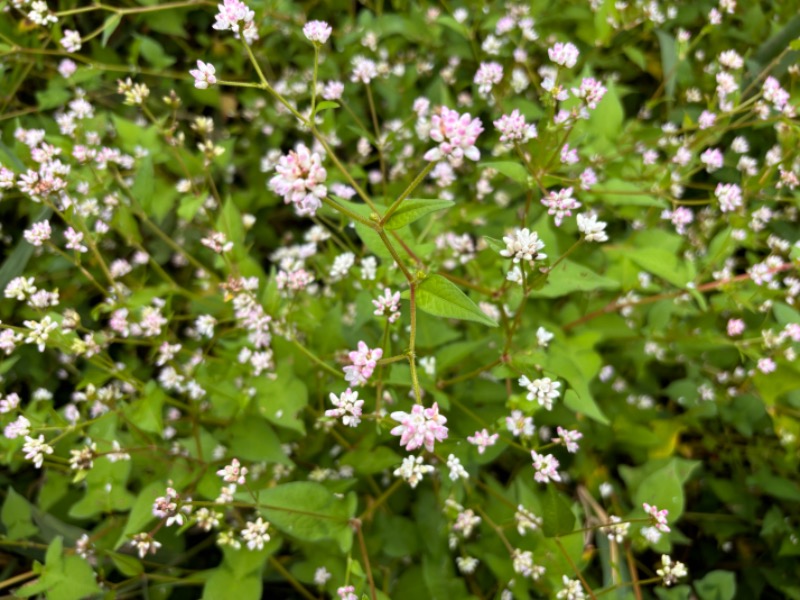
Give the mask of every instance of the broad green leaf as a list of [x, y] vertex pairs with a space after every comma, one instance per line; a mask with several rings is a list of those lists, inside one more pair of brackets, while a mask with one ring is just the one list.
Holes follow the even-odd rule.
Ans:
[[315, 108], [315, 114], [318, 114], [323, 111], [337, 108], [340, 106], [337, 102], [331, 101], [322, 101], [317, 104]]
[[626, 256], [640, 267], [676, 286], [682, 288], [694, 278], [694, 264], [682, 259], [673, 252], [661, 246], [653, 245], [652, 246], [635, 249], [631, 249], [626, 252]]
[[635, 496], [636, 506], [640, 508], [644, 502], [669, 511], [668, 520], [671, 522], [677, 520], [682, 514], [684, 507], [684, 499], [683, 486], [678, 474], [674, 463], [670, 462], [665, 466], [650, 474], [641, 481], [637, 488]]
[[592, 396], [584, 394], [580, 395], [573, 389], [568, 389], [564, 396], [564, 404], [571, 410], [577, 413], [581, 413], [603, 424], [607, 425], [610, 423], [608, 419], [596, 403]]
[[456, 204], [450, 200], [432, 199], [406, 199], [383, 226], [387, 229], [392, 230], [401, 228], [433, 212], [443, 210]]
[[708, 573], [701, 579], [693, 583], [700, 600], [733, 600], [736, 594], [736, 577], [734, 573], [730, 571], [715, 570]]
[[499, 254], [502, 251], [506, 250], [506, 245], [503, 241], [487, 236], [483, 236], [483, 238], [486, 242], [489, 247], [493, 250]]
[[565, 260], [548, 273], [547, 278], [542, 289], [530, 291], [530, 297], [555, 298], [579, 291], [588, 292], [619, 289], [619, 283], [615, 280], [599, 275], [587, 267], [571, 261]]
[[136, 577], [140, 575], [144, 572], [144, 568], [140, 561], [137, 557], [127, 554], [123, 554], [111, 551], [106, 551], [106, 555], [110, 558], [119, 572], [127, 577]]
[[591, 189], [592, 193], [597, 195], [601, 203], [614, 206], [630, 205], [637, 206], [650, 206], [666, 208], [668, 204], [665, 200], [653, 196], [644, 191], [636, 184], [619, 179], [610, 179], [606, 182]]
[[[230, 438], [228, 443], [231, 455], [242, 459], [268, 463], [279, 463], [289, 466], [293, 465], [282, 448], [280, 440], [273, 429], [265, 419], [251, 415], [246, 415], [236, 421], [226, 432]], [[287, 389], [286, 393], [293, 393], [292, 389]]]
[[616, 140], [621, 132], [624, 119], [624, 111], [615, 85], [610, 81], [606, 82], [607, 91], [595, 110], [591, 113], [588, 124], [588, 130], [593, 133], [604, 137], [609, 140]]
[[130, 541], [130, 536], [145, 531], [147, 526], [156, 519], [152, 513], [153, 504], [156, 498], [163, 495], [166, 486], [161, 482], [151, 482], [137, 494], [136, 500], [131, 509], [124, 529], [114, 546], [116, 550], [126, 543]]
[[301, 380], [294, 376], [290, 366], [284, 362], [277, 370], [277, 375], [275, 379], [260, 378], [253, 384], [257, 392], [256, 404], [261, 415], [273, 424], [296, 431], [301, 434], [305, 434], [305, 425], [299, 414], [308, 405], [308, 390], [306, 384]]
[[[3, 262], [0, 268], [0, 289], [4, 289], [11, 280], [23, 273], [29, 261], [35, 250], [34, 246], [22, 238]], [[43, 207], [31, 222], [38, 222], [48, 218], [52, 213], [52, 209], [48, 207]]]
[[499, 162], [483, 162], [479, 165], [484, 168], [490, 168], [495, 170], [509, 178], [519, 183], [527, 186], [528, 182], [529, 174], [526, 168], [521, 164], [517, 162], [505, 161]]
[[6, 537], [10, 540], [17, 540], [27, 538], [35, 535], [38, 531], [32, 520], [32, 508], [30, 503], [22, 496], [15, 491], [10, 485], [7, 489], [7, 495], [0, 514], [0, 519], [6, 530]]
[[398, 465], [402, 460], [401, 456], [386, 446], [378, 446], [373, 448], [369, 447], [361, 447], [346, 454], [340, 459], [340, 464], [353, 466], [356, 472], [367, 475], [379, 473], [391, 467]]
[[133, 423], [136, 427], [144, 431], [160, 435], [163, 431], [163, 418], [162, 411], [166, 396], [165, 392], [155, 383], [157, 382], [151, 380], [142, 391], [140, 397], [125, 406], [124, 413], [127, 419]]
[[355, 514], [356, 498], [353, 492], [344, 498], [338, 498], [321, 483], [297, 481], [260, 491], [259, 496], [262, 514], [273, 526], [291, 536], [303, 541], [315, 541], [323, 539], [335, 540], [343, 552], [348, 552], [352, 544], [352, 530], [348, 522]]
[[575, 516], [568, 502], [557, 490], [553, 484], [548, 484], [546, 493], [542, 503], [542, 530], [546, 537], [554, 537], [568, 534], [572, 532], [575, 522]]
[[116, 13], [107, 18], [103, 24], [101, 41], [101, 45], [105, 47], [109, 39], [121, 22], [122, 18], [122, 14]]
[[29, 597], [45, 592], [47, 600], [82, 600], [93, 597], [101, 591], [96, 581], [95, 573], [84, 559], [76, 555], [63, 556], [63, 541], [61, 537], [57, 537], [51, 542], [46, 553], [45, 564], [41, 571], [40, 577], [35, 581], [14, 591], [16, 597]]
[[154, 171], [152, 157], [148, 155], [142, 159], [138, 167], [130, 192], [147, 211], [147, 207], [152, 206], [154, 189]]
[[674, 37], [665, 31], [656, 29], [655, 32], [659, 40], [662, 70], [662, 78], [666, 96], [670, 100], [674, 100], [677, 81], [677, 74], [678, 54], [677, 45]]
[[261, 600], [263, 585], [261, 576], [251, 575], [244, 577], [239, 577], [226, 567], [219, 567], [212, 571], [203, 588], [202, 600], [215, 600], [223, 598], [234, 598], [238, 600]]
[[[474, 302], [468, 297], [453, 283], [441, 275], [434, 274], [427, 277], [417, 285], [416, 294], [416, 304], [418, 308], [432, 315], [437, 316], [478, 322], [491, 327], [496, 327], [497, 323], [482, 312]], [[403, 297], [409, 298], [411, 294], [407, 291], [403, 293]]]

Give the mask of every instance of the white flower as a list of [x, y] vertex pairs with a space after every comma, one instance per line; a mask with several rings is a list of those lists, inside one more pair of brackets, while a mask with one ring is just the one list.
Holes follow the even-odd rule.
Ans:
[[267, 532], [269, 527], [269, 522], [266, 522], [259, 516], [256, 521], [252, 521], [247, 523], [244, 530], [241, 533], [242, 538], [246, 541], [248, 549], [253, 550], [262, 550], [265, 543], [269, 542], [271, 538]]
[[554, 381], [547, 377], [539, 378], [541, 379], [530, 380], [527, 376], [523, 375], [519, 380], [519, 384], [528, 390], [527, 399], [532, 401], [537, 400], [539, 404], [548, 410], [552, 410], [553, 401], [559, 398], [561, 383], [557, 381]]
[[679, 578], [687, 577], [688, 571], [685, 565], [678, 561], [673, 563], [671, 557], [667, 555], [662, 555], [661, 560], [662, 564], [662, 568], [656, 571], [657, 575], [663, 579], [664, 585], [670, 586], [676, 583]]
[[577, 215], [577, 222], [579, 231], [584, 234], [586, 242], [606, 242], [608, 238], [605, 230], [607, 223], [597, 220], [597, 216], [591, 213]]
[[303, 32], [307, 39], [318, 44], [325, 44], [329, 38], [332, 32], [332, 28], [324, 21], [315, 20], [307, 23], [303, 28]]
[[424, 474], [432, 472], [434, 470], [433, 466], [423, 464], [423, 458], [420, 456], [407, 456], [402, 463], [394, 472], [394, 476], [399, 476], [406, 480], [412, 488], [415, 488], [422, 479]]
[[513, 233], [503, 237], [503, 241], [507, 244], [505, 250], [500, 251], [500, 255], [508, 258], [512, 258], [514, 263], [518, 263], [522, 260], [531, 261], [546, 258], [546, 254], [540, 252], [545, 246], [544, 242], [539, 239], [537, 231], [531, 232], [528, 228], [522, 229], [515, 229]]
[[41, 468], [43, 463], [44, 454], [52, 454], [54, 450], [51, 446], [45, 443], [43, 435], [39, 435], [37, 439], [26, 435], [25, 438], [25, 443], [22, 449], [27, 460], [32, 460], [36, 468]]

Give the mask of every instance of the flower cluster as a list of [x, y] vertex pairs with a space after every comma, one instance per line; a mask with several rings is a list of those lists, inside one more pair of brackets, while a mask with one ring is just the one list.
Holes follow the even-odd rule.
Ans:
[[413, 406], [410, 413], [396, 411], [391, 413], [391, 418], [400, 424], [391, 429], [391, 434], [400, 436], [400, 445], [405, 447], [408, 452], [424, 446], [428, 452], [433, 452], [435, 442], [445, 440], [448, 435], [448, 429], [445, 425], [447, 418], [439, 414], [438, 404], [434, 403], [429, 409], [418, 404]]
[[432, 116], [430, 126], [429, 136], [438, 146], [426, 152], [423, 158], [428, 161], [436, 161], [446, 158], [455, 167], [460, 166], [465, 157], [473, 161], [480, 160], [480, 151], [475, 145], [478, 137], [484, 130], [480, 119], [471, 117], [469, 113], [461, 114], [446, 107], [441, 107], [440, 112]]
[[286, 204], [292, 203], [298, 215], [305, 216], [313, 216], [322, 204], [322, 200], [327, 194], [327, 188], [325, 184], [327, 177], [327, 171], [322, 167], [320, 155], [316, 152], [312, 153], [304, 144], [299, 144], [296, 149], [281, 157], [275, 166], [276, 175], [270, 179], [269, 186], [272, 191], [281, 196]]
[[362, 341], [359, 340], [357, 350], [350, 352], [348, 356], [352, 364], [344, 367], [345, 379], [353, 386], [361, 386], [365, 385], [372, 374], [377, 365], [377, 361], [381, 359], [384, 351], [380, 348], [371, 349]]

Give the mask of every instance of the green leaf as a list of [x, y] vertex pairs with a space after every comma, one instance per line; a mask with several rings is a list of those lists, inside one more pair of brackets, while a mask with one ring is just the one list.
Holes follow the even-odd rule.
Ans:
[[212, 571], [204, 586], [202, 600], [215, 600], [223, 598], [234, 598], [238, 600], [258, 600], [262, 598], [262, 591], [263, 587], [262, 578], [254, 575], [239, 577], [227, 568], [220, 567]]
[[142, 159], [138, 167], [137, 172], [131, 187], [131, 193], [146, 211], [152, 205], [153, 201], [154, 187], [154, 171], [152, 157], [148, 155]]
[[708, 573], [700, 580], [694, 582], [694, 586], [698, 595], [701, 600], [733, 600], [736, 594], [736, 578], [734, 573], [730, 571], [715, 570]]
[[645, 236], [640, 236], [636, 242], [647, 246], [636, 249], [631, 249], [625, 252], [627, 257], [643, 269], [657, 276], [678, 287], [683, 288], [694, 278], [695, 272], [693, 263], [681, 259], [677, 253], [677, 248], [667, 248], [672, 235], [658, 235], [654, 232]]
[[456, 203], [448, 200], [432, 199], [406, 199], [400, 206], [391, 216], [384, 226], [387, 230], [394, 230], [405, 226], [431, 213], [449, 208]]
[[483, 238], [491, 249], [499, 254], [502, 251], [506, 250], [506, 244], [500, 240], [487, 236], [483, 236]]
[[366, 446], [361, 446], [357, 449], [349, 452], [341, 457], [340, 464], [353, 466], [356, 472], [367, 475], [371, 475], [383, 471], [400, 463], [403, 458], [392, 450], [385, 446], [378, 446], [374, 448]]
[[257, 392], [256, 401], [259, 413], [270, 422], [275, 425], [296, 431], [302, 435], [306, 432], [304, 423], [300, 417], [300, 412], [308, 405], [308, 390], [306, 384], [301, 380], [294, 376], [290, 365], [283, 363], [277, 370], [277, 377], [273, 379], [259, 378], [254, 385]]
[[635, 496], [637, 507], [641, 507], [644, 502], [669, 511], [668, 519], [671, 523], [680, 517], [684, 509], [684, 498], [683, 487], [674, 462], [670, 463], [652, 473], [643, 479], [637, 488]]
[[[35, 249], [34, 246], [23, 239], [21, 239], [5, 260], [0, 268], [0, 289], [4, 289], [11, 280], [22, 274]], [[48, 218], [52, 213], [52, 209], [48, 207], [44, 207], [30, 223], [41, 221]]]
[[642, 191], [640, 187], [635, 184], [619, 179], [609, 179], [608, 181], [591, 189], [593, 193], [597, 193], [602, 203], [606, 205], [617, 206], [650, 206], [666, 208], [668, 204], [665, 200], [657, 198]]
[[144, 431], [160, 435], [163, 431], [163, 418], [162, 411], [163, 405], [166, 399], [166, 394], [152, 379], [145, 387], [142, 392], [142, 396], [125, 406], [124, 413], [126, 418], [130, 421], [138, 428]]
[[548, 273], [544, 287], [530, 292], [530, 297], [553, 298], [561, 297], [577, 291], [587, 292], [619, 289], [619, 284], [616, 280], [601, 276], [583, 265], [566, 260], [561, 263]]
[[670, 100], [674, 100], [677, 80], [678, 48], [674, 37], [668, 33], [664, 31], [656, 29], [655, 32], [658, 38], [660, 47], [662, 70], [662, 77], [667, 98]]
[[568, 534], [572, 532], [575, 522], [575, 516], [569, 504], [564, 498], [556, 489], [554, 485], [550, 484], [547, 488], [546, 494], [542, 502], [542, 530], [545, 536], [550, 537], [554, 537]]
[[574, 389], [566, 390], [564, 397], [564, 404], [571, 410], [577, 413], [581, 413], [603, 424], [607, 425], [610, 423], [608, 419], [596, 403], [591, 395], [579, 395]]
[[121, 22], [122, 18], [122, 14], [116, 13], [107, 18], [103, 25], [101, 41], [101, 45], [104, 47], [106, 46], [109, 39]]
[[520, 163], [508, 161], [503, 161], [499, 162], [483, 162], [479, 165], [484, 168], [490, 168], [495, 170], [509, 178], [523, 185], [527, 186], [528, 182], [529, 174], [526, 168], [522, 165]]
[[48, 548], [45, 559], [45, 564], [38, 579], [16, 590], [15, 597], [28, 597], [45, 592], [47, 600], [81, 600], [92, 597], [100, 592], [93, 570], [85, 560], [76, 555], [63, 556], [63, 541], [61, 537], [57, 537], [51, 543]]
[[122, 533], [116, 542], [113, 548], [117, 549], [129, 541], [132, 535], [146, 530], [146, 526], [155, 519], [152, 513], [153, 504], [156, 498], [164, 494], [165, 485], [161, 482], [154, 481], [150, 483], [138, 493], [137, 497], [129, 513], [127, 522]]
[[321, 483], [300, 481], [283, 484], [261, 491], [259, 497], [262, 513], [269, 522], [283, 532], [302, 541], [313, 541], [328, 539], [336, 541], [343, 552], [348, 552], [352, 544], [352, 531], [348, 521], [355, 515], [356, 497], [352, 492], [345, 498], [338, 498]]
[[106, 555], [110, 557], [115, 566], [120, 573], [127, 577], [137, 577], [144, 572], [144, 568], [139, 559], [133, 556], [110, 551], [106, 551]]
[[337, 102], [331, 101], [322, 101], [316, 105], [315, 114], [318, 114], [323, 111], [337, 108], [340, 106]]
[[32, 508], [30, 503], [22, 496], [15, 491], [10, 485], [7, 489], [7, 495], [0, 514], [0, 520], [6, 529], [6, 537], [10, 540], [17, 540], [27, 538], [35, 535], [38, 531], [32, 520]]
[[621, 132], [624, 119], [624, 110], [615, 85], [610, 81], [606, 83], [607, 91], [595, 110], [591, 113], [588, 123], [588, 130], [609, 140], [616, 140]]
[[[251, 415], [247, 415], [235, 422], [226, 432], [229, 437], [229, 446], [231, 454], [241, 459], [270, 463], [279, 463], [289, 466], [293, 464], [286, 454], [276, 433], [265, 419]], [[286, 391], [291, 393], [291, 389]]]
[[[417, 285], [416, 294], [416, 304], [418, 308], [432, 315], [437, 316], [478, 322], [491, 327], [497, 327], [497, 323], [482, 312], [474, 302], [468, 297], [453, 283], [441, 275], [435, 274], [427, 277]], [[407, 291], [403, 293], [403, 297], [409, 298], [411, 294]]]

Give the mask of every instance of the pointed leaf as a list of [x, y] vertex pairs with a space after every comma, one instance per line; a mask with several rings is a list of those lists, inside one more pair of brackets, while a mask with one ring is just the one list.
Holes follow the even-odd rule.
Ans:
[[406, 199], [383, 226], [387, 229], [394, 230], [403, 227], [433, 212], [445, 209], [454, 205], [455, 203], [449, 200], [433, 199]]
[[553, 485], [548, 485], [546, 494], [542, 504], [542, 530], [546, 537], [554, 537], [571, 533], [575, 523], [575, 516], [572, 511], [569, 504], [556, 489]]
[[[481, 309], [453, 283], [441, 275], [434, 274], [427, 277], [417, 286], [416, 295], [416, 303], [418, 308], [432, 315], [437, 316], [478, 322], [491, 327], [496, 327], [497, 323], [480, 310]], [[409, 299], [410, 295], [407, 290], [402, 296]]]
[[485, 168], [491, 168], [499, 172], [509, 178], [523, 185], [527, 185], [529, 174], [526, 168], [517, 162], [505, 161], [499, 162], [486, 162], [479, 165]]

